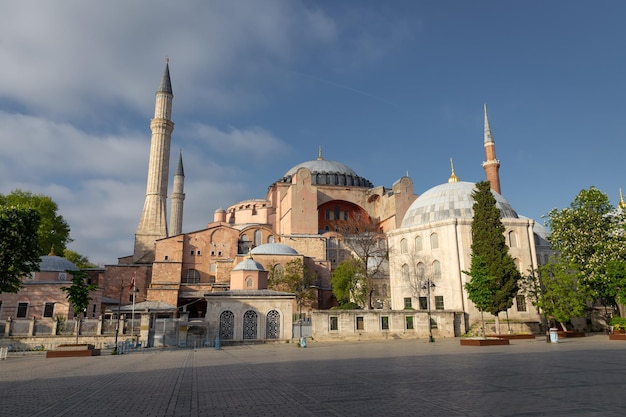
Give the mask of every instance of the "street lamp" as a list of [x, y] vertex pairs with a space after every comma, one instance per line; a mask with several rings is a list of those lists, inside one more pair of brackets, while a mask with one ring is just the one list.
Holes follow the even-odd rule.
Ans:
[[124, 285], [123, 281], [122, 281], [120, 289], [118, 308], [117, 320], [115, 334], [115, 343], [114, 347], [113, 354], [117, 354], [118, 352], [118, 336], [120, 323], [121, 305], [122, 300], [122, 296]]
[[427, 292], [427, 300], [428, 320], [429, 338], [429, 342], [434, 342], [434, 339], [432, 333], [431, 310], [431, 303], [430, 299], [431, 299], [430, 289], [436, 287], [434, 283], [429, 279], [428, 279], [425, 284], [422, 285], [422, 290], [426, 290]]

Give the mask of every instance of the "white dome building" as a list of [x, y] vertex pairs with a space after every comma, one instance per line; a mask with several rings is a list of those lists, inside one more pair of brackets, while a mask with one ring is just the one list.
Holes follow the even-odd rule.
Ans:
[[[397, 310], [407, 309], [428, 310], [430, 304], [435, 327], [437, 320], [437, 312], [459, 313], [456, 319], [460, 333], [464, 333], [470, 325], [478, 321], [480, 317], [477, 310], [467, 296], [464, 285], [471, 278], [462, 272], [471, 268], [471, 255], [474, 183], [459, 181], [453, 171], [448, 183], [433, 187], [417, 198], [409, 208], [399, 229], [388, 233], [390, 249], [390, 278], [392, 309]], [[492, 190], [505, 228], [506, 241], [516, 265], [522, 274], [538, 267], [536, 244], [544, 240], [534, 231], [535, 223], [532, 219], [520, 217], [503, 196]], [[521, 296], [516, 299], [508, 313], [509, 318], [521, 322], [535, 323], [540, 320], [535, 308]]]

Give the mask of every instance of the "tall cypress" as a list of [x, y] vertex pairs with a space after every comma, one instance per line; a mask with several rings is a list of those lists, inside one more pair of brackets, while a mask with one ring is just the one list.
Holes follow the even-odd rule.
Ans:
[[509, 253], [504, 234], [505, 228], [501, 220], [500, 210], [498, 209], [488, 181], [476, 183], [476, 189], [472, 195], [475, 201], [473, 206], [474, 214], [472, 225], [472, 255], [480, 258], [488, 269], [488, 275], [493, 278], [489, 282], [492, 298], [485, 310], [495, 315], [510, 308], [518, 291], [518, 282], [521, 277], [513, 259]]

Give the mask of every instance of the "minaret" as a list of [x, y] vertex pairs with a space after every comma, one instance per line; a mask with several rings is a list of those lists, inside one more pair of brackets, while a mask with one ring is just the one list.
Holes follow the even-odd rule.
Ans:
[[622, 190], [620, 187], [619, 192], [620, 196], [620, 200], [618, 204], [618, 207], [623, 210], [626, 209], [626, 203], [624, 200], [623, 193], [622, 195]]
[[451, 157], [450, 159], [451, 171], [451, 175], [448, 180], [448, 184], [449, 183], [459, 182], [459, 178], [456, 175], [454, 169], [453, 161]]
[[151, 121], [150, 126], [152, 132], [147, 181], [146, 196], [142, 215], [135, 236], [135, 240], [133, 260], [136, 263], [150, 263], [154, 261], [155, 240], [168, 237], [166, 210], [166, 205], [168, 182], [171, 134], [174, 128], [174, 124], [171, 120], [172, 103], [173, 97], [169, 71], [169, 59], [166, 59], [166, 65], [156, 96], [154, 117]]
[[493, 139], [488, 119], [486, 104], [484, 104], [484, 143], [486, 159], [482, 164], [486, 174], [486, 180], [490, 182], [491, 189], [501, 195], [500, 186], [499, 172], [500, 162], [496, 158], [495, 143]]
[[171, 237], [182, 233], [183, 209], [183, 203], [185, 198], [184, 189], [184, 175], [182, 155], [182, 151], [181, 149], [179, 156], [177, 167], [173, 180], [173, 188], [171, 196], [170, 234]]

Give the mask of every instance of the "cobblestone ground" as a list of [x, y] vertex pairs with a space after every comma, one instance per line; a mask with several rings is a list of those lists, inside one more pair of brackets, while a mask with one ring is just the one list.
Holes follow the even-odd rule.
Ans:
[[459, 345], [459, 339], [441, 340], [431, 343], [421, 340], [402, 340], [367, 342], [321, 343], [309, 341], [307, 348], [298, 348], [293, 344], [256, 345], [192, 350], [145, 350], [117, 356], [107, 355], [84, 358], [46, 358], [42, 355], [12, 357], [0, 362], [0, 416], [371, 416], [626, 416], [626, 341], [609, 341], [605, 334], [547, 344], [544, 339], [512, 341], [510, 346], [471, 347]]

